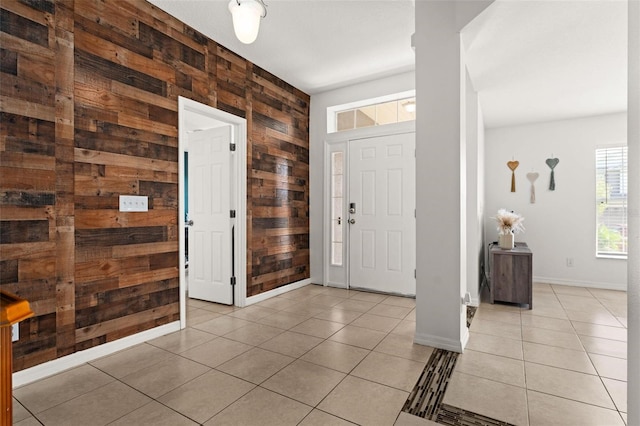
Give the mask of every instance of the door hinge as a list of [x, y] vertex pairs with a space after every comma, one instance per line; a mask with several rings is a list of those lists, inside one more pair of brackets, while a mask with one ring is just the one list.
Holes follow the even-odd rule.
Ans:
[[236, 144], [234, 143], [230, 143], [230, 151], [236, 151]]
[[230, 279], [231, 286], [235, 286], [236, 284], [236, 277], [234, 276], [233, 275]]
[[414, 209], [414, 218], [417, 218], [417, 209]]
[[418, 270], [414, 269], [414, 278], [417, 278], [417, 271]]
[[236, 210], [230, 210], [230, 218], [236, 218]]

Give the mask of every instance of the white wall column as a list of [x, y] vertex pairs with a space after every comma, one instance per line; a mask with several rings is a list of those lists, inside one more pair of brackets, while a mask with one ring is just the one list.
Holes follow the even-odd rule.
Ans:
[[628, 352], [627, 358], [628, 368], [627, 378], [628, 425], [640, 425], [640, 364], [640, 0], [629, 0], [628, 5], [629, 10], [628, 33], [628, 125], [627, 129], [628, 157], [628, 239], [629, 243], [628, 260]]
[[419, 184], [416, 197], [417, 211], [417, 266], [416, 311], [417, 319], [415, 341], [418, 343], [461, 352], [468, 338], [466, 318], [461, 299], [466, 291], [466, 182], [464, 172], [466, 167], [465, 92], [466, 74], [459, 31], [492, 2], [488, 1], [416, 2], [416, 95], [418, 104], [416, 130], [416, 177]]
[[468, 73], [466, 73], [466, 159], [467, 227], [466, 237], [467, 245], [467, 267], [466, 272], [467, 290], [470, 294], [472, 305], [479, 305], [480, 267], [480, 262], [483, 256], [483, 205], [482, 198], [483, 194], [480, 190], [480, 183], [481, 164], [479, 160], [481, 156], [480, 135], [484, 130], [480, 119], [481, 112], [479, 106], [478, 93], [474, 90], [473, 85]]

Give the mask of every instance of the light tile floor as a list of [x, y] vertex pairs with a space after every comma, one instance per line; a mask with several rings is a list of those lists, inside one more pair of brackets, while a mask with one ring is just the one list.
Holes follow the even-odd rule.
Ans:
[[[412, 343], [415, 326], [415, 300], [311, 285], [242, 309], [189, 300], [187, 328], [14, 390], [14, 424], [19, 425], [257, 425], [423, 425], [436, 424], [400, 411], [433, 349]], [[465, 354], [460, 355], [444, 403], [518, 425], [623, 425], [626, 409], [626, 293], [535, 284], [534, 310], [514, 306], [481, 304], [470, 329], [471, 337]]]
[[481, 303], [470, 328], [470, 339], [464, 354], [460, 355], [449, 387], [444, 398], [444, 403], [518, 425], [546, 426], [551, 425], [624, 425], [626, 420], [626, 385], [627, 297], [625, 292], [544, 284], [534, 284], [533, 310], [513, 305]]

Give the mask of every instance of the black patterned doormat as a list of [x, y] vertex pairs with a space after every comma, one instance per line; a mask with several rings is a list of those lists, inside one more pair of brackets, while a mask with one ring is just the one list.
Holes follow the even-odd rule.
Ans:
[[458, 353], [440, 349], [435, 349], [432, 354], [425, 368], [409, 396], [402, 410], [407, 413], [431, 420], [436, 420], [439, 408], [444, 397], [445, 392], [457, 360]]
[[[442, 403], [449, 382], [459, 355], [458, 353], [435, 348], [421, 375], [404, 405], [402, 411], [445, 425], [458, 426], [513, 426], [508, 423]], [[476, 307], [467, 307], [467, 327], [471, 324], [477, 309]]]
[[436, 422], [443, 425], [460, 426], [514, 426], [509, 423], [475, 413], [445, 404], [441, 404], [438, 413]]
[[469, 328], [474, 317], [477, 310], [477, 307], [471, 306], [467, 306], [466, 317], [467, 328], [468, 326]]

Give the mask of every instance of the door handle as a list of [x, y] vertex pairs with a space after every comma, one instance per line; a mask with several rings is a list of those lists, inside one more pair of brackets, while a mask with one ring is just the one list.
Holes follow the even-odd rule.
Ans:
[[356, 222], [356, 220], [352, 218], [347, 221], [351, 224], [355, 224]]
[[194, 225], [194, 221], [192, 220], [190, 220], [186, 222], [187, 227], [188, 226], [192, 226]]

